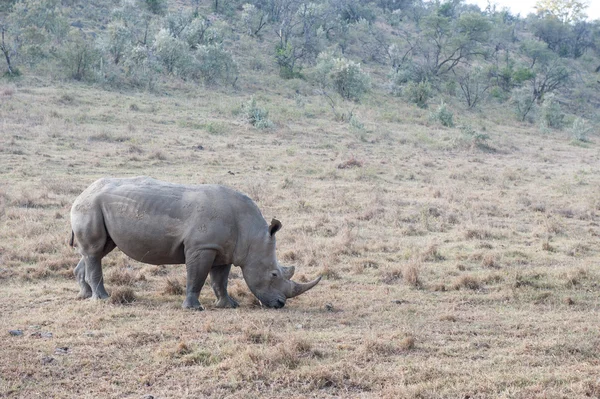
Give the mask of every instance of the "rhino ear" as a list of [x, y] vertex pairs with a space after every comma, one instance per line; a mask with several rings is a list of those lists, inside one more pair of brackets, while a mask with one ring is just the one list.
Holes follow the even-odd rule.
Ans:
[[282, 228], [282, 225], [280, 221], [276, 219], [273, 218], [269, 227], [269, 233], [271, 237], [275, 235], [274, 234]]

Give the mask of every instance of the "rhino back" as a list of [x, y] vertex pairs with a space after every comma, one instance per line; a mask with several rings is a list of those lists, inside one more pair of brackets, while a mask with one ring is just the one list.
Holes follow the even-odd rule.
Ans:
[[247, 213], [248, 204], [244, 196], [226, 187], [215, 185], [205, 185], [191, 186], [168, 183], [144, 177], [127, 179], [104, 179], [91, 185], [86, 198], [79, 202], [82, 212], [87, 206], [101, 210], [108, 234], [118, 247], [129, 256], [139, 261], [155, 264], [185, 263], [185, 250], [209, 248], [217, 250], [221, 261], [232, 262], [238, 236], [239, 212]]

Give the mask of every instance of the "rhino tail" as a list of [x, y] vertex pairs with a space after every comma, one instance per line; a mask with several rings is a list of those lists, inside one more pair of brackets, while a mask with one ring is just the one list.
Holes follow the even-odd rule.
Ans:
[[71, 235], [70, 242], [69, 240], [69, 245], [72, 247], [74, 247], [74, 233], [72, 229]]

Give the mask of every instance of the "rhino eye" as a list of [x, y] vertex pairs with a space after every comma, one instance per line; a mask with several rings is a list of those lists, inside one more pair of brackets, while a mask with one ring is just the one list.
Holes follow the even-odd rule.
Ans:
[[277, 272], [271, 272], [271, 276], [274, 278], [278, 277], [278, 276]]

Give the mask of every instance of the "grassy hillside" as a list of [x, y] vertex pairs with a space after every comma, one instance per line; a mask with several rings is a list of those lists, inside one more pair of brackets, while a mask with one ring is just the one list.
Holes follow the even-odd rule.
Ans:
[[[232, 32], [226, 40], [240, 72], [236, 83], [208, 85], [201, 81], [158, 72], [151, 88], [91, 79], [78, 82], [66, 78], [54, 64], [23, 66], [21, 77], [0, 80], [0, 337], [0, 398], [58, 397], [191, 398], [203, 397], [520, 398], [598, 397], [600, 393], [598, 281], [600, 277], [600, 151], [597, 133], [591, 129], [581, 141], [566, 125], [562, 130], [518, 120], [508, 103], [489, 100], [470, 110], [454, 97], [437, 89], [428, 109], [420, 108], [385, 88], [388, 66], [371, 61], [360, 66], [370, 73], [372, 89], [357, 101], [344, 100], [330, 87], [316, 85], [307, 66], [301, 77], [282, 79], [272, 57], [271, 29], [261, 40]], [[200, 293], [205, 312], [182, 311], [185, 266], [153, 266], [135, 262], [116, 250], [103, 260], [106, 285], [113, 299], [93, 302], [75, 300], [79, 288], [71, 272], [80, 257], [67, 243], [70, 236], [69, 208], [77, 195], [98, 177], [142, 175], [185, 184], [217, 183], [236, 188], [255, 200], [267, 220], [276, 216], [284, 225], [278, 236], [278, 258], [284, 265], [295, 265], [299, 282], [323, 275], [320, 285], [278, 310], [262, 309], [245, 285], [239, 268], [232, 268], [229, 293], [241, 303], [238, 309], [216, 309], [210, 284]], [[72, 1], [68, 21], [80, 20], [87, 32], [102, 31], [89, 10], [78, 10]], [[437, 105], [444, 98], [454, 126], [445, 126]], [[194, 4], [172, 2], [169, 11]], [[114, 8], [117, 2], [96, 2]]]

